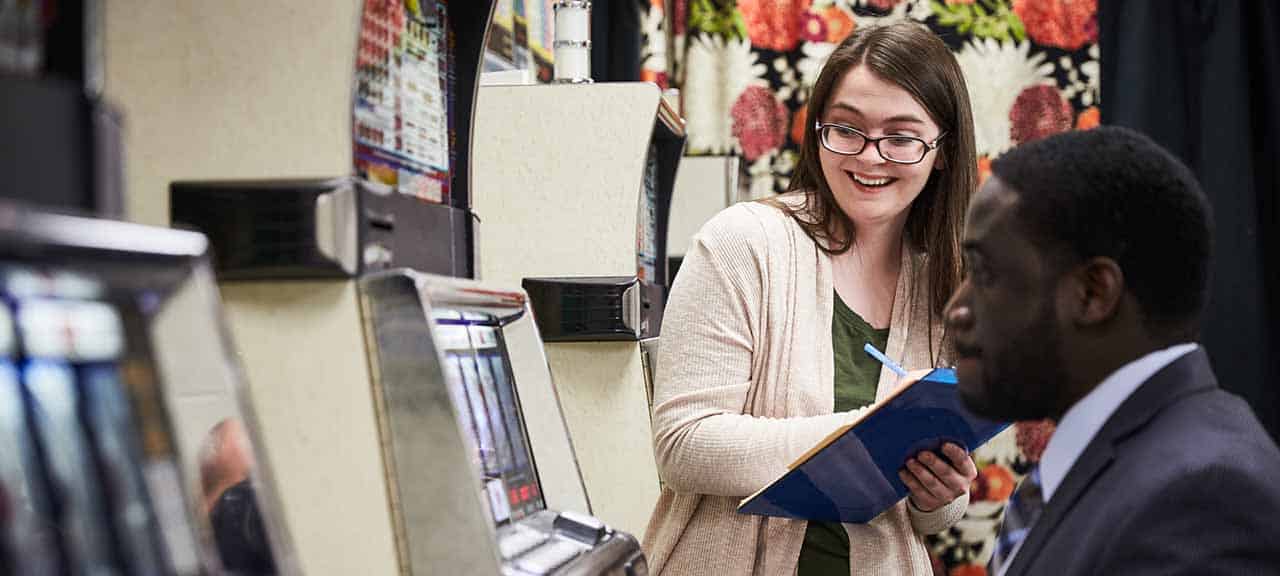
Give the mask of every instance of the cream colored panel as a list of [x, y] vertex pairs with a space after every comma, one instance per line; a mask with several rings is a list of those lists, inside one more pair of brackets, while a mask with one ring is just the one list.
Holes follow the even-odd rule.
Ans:
[[633, 275], [636, 271], [637, 216], [644, 163], [660, 97], [656, 86], [645, 83], [611, 83], [588, 85], [491, 86], [479, 88], [473, 139], [473, 208], [481, 219], [477, 234], [478, 268], [483, 279], [519, 284], [523, 277], [557, 275]]
[[[634, 275], [637, 269], [637, 219], [644, 166], [660, 97], [657, 87], [642, 82], [585, 85], [491, 86], [479, 88], [473, 148], [473, 207], [481, 219], [476, 238], [477, 265], [483, 279], [514, 284], [529, 276]], [[659, 491], [638, 342], [619, 343], [547, 344], [546, 350], [555, 386], [579, 463], [593, 515], [627, 532], [642, 534]], [[526, 419], [542, 410], [528, 404], [520, 384]], [[546, 482], [544, 459], [535, 454]]]
[[305, 574], [393, 574], [398, 572], [388, 497], [355, 283], [350, 281], [322, 282], [271, 282], [222, 284], [222, 293], [232, 333], [246, 370], [252, 400], [262, 427], [262, 434], [280, 490], [284, 511]]
[[652, 447], [652, 434], [639, 344], [635, 342], [593, 342], [589, 343], [547, 343], [546, 352], [577, 454], [594, 514], [612, 526], [637, 535], [643, 534], [659, 493], [658, 475]]
[[685, 255], [690, 238], [713, 216], [728, 206], [735, 193], [738, 162], [736, 157], [713, 156], [709, 157], [681, 157], [674, 186], [668, 228], [667, 255], [680, 257]]
[[508, 352], [526, 427], [545, 502], [548, 508], [556, 510], [568, 510], [588, 514], [592, 513], [577, 462], [556, 389], [552, 384], [551, 375], [541, 350], [542, 345], [535, 323], [527, 318], [504, 327], [504, 336], [508, 342]]
[[126, 206], [129, 219], [152, 225], [168, 225], [168, 183], [180, 179], [334, 176], [350, 172], [350, 102], [360, 1], [290, 2], [250, 0], [112, 0], [105, 5], [106, 95], [126, 112]]

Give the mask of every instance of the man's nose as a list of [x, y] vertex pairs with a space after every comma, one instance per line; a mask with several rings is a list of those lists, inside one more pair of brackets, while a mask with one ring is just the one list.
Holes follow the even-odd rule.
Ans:
[[944, 319], [948, 328], [955, 330], [966, 330], [972, 327], [973, 323], [973, 315], [972, 310], [969, 305], [962, 300], [962, 291], [957, 291], [948, 303], [944, 311]]

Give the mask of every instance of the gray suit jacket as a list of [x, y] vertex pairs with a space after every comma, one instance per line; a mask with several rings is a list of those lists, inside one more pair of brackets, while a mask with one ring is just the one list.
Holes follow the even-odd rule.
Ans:
[[1071, 468], [1015, 556], [1006, 575], [1147, 574], [1280, 574], [1280, 452], [1244, 401], [1219, 388], [1205, 352], [1197, 348], [1155, 374], [1116, 410]]

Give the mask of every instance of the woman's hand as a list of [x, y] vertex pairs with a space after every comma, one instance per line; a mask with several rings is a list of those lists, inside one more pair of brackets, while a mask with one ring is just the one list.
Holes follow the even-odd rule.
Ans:
[[941, 451], [946, 456], [945, 460], [931, 451], [924, 451], [907, 461], [904, 468], [899, 471], [900, 478], [909, 489], [912, 503], [920, 510], [926, 512], [935, 510], [951, 502], [966, 492], [977, 475], [976, 467], [965, 449], [952, 443], [946, 443]]

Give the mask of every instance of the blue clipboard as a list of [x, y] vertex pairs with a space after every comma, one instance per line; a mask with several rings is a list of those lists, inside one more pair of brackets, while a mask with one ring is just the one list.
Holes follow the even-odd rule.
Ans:
[[810, 520], [866, 523], [908, 496], [908, 489], [897, 476], [908, 458], [926, 450], [936, 451], [946, 442], [952, 442], [973, 451], [1007, 427], [1008, 423], [995, 422], [978, 417], [967, 410], [959, 397], [955, 371], [939, 367], [875, 405], [857, 421], [836, 431], [791, 465], [788, 472], [755, 494], [742, 500], [737, 510], [741, 513]]

